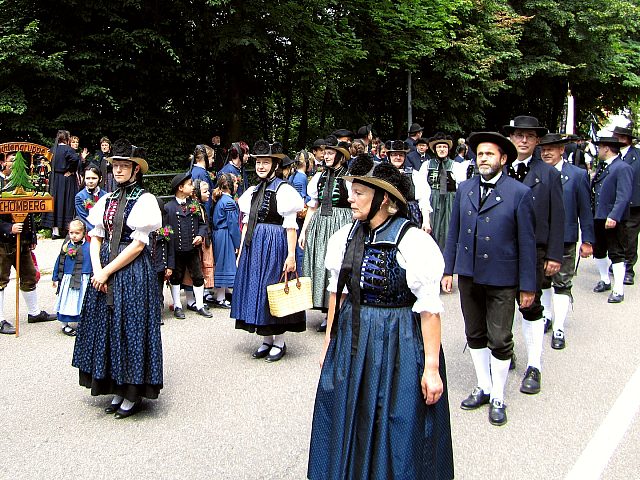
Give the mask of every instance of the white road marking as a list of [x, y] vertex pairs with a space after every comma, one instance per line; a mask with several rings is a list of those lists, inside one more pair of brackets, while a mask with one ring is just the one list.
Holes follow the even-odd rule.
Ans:
[[635, 372], [621, 393], [610, 411], [592, 438], [571, 470], [564, 480], [582, 480], [599, 479], [616, 449], [633, 420], [640, 407], [640, 366]]

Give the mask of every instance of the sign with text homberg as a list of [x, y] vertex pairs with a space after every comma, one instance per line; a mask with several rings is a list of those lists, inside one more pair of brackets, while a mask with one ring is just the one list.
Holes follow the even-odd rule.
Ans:
[[[36, 191], [29, 175], [26, 162], [23, 153], [31, 157], [31, 168], [33, 168], [33, 155], [40, 155], [50, 161], [53, 153], [46, 147], [28, 142], [10, 142], [0, 144], [0, 153], [5, 161], [9, 154], [15, 154], [12, 170], [9, 176], [4, 180], [0, 197], [0, 215], [11, 215], [13, 224], [21, 224], [25, 220], [28, 214], [54, 212], [54, 199], [49, 193]], [[19, 337], [19, 293], [21, 234], [22, 226], [16, 233], [16, 262], [15, 266], [16, 272], [16, 330], [15, 335]]]

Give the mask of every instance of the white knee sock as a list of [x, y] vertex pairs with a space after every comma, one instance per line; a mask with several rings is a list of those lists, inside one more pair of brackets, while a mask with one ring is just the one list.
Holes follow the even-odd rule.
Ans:
[[204, 307], [204, 285], [203, 285], [199, 287], [193, 287], [193, 295], [195, 296], [195, 300], [196, 308], [200, 309]]
[[185, 289], [186, 304], [189, 306], [193, 305], [198, 302], [197, 301], [195, 297], [194, 292], [196, 290]]
[[59, 236], [59, 227], [52, 227], [52, 235]]
[[571, 298], [569, 295], [559, 294], [554, 294], [553, 298], [554, 310], [554, 316], [553, 327], [554, 331], [562, 330], [564, 333], [564, 325], [571, 303]]
[[263, 339], [263, 344], [258, 348], [257, 352], [262, 352], [268, 349], [270, 349], [273, 344], [274, 340], [274, 336], [264, 336]]
[[40, 309], [38, 307], [37, 292], [38, 291], [34, 290], [29, 292], [22, 292], [23, 297], [25, 301], [28, 312], [31, 315], [37, 315], [40, 313]]
[[1, 291], [0, 289], [0, 322], [4, 321], [5, 320], [4, 311], [4, 294], [5, 292], [3, 288]]
[[522, 325], [522, 330], [528, 354], [528, 366], [534, 367], [541, 371], [541, 359], [544, 336], [544, 320], [542, 319], [530, 321], [523, 318]]
[[595, 261], [600, 275], [601, 280], [608, 284], [610, 283], [609, 271], [609, 267], [610, 263], [609, 259], [605, 257], [606, 258], [597, 259], [596, 257]]
[[180, 285], [171, 285], [171, 292], [173, 300], [174, 305], [174, 309], [177, 308], [182, 308], [182, 305], [180, 297]]
[[488, 347], [477, 349], [469, 349], [477, 377], [477, 385], [487, 394], [491, 393], [492, 389], [492, 383], [490, 367], [490, 363], [491, 353]]
[[542, 289], [541, 302], [543, 309], [543, 317], [547, 319], [553, 319], [553, 309], [552, 304], [553, 298], [552, 289], [550, 288], [548, 289]]
[[612, 265], [613, 274], [614, 278], [614, 282], [612, 290], [614, 294], [623, 295], [624, 291], [624, 278], [626, 270], [624, 262], [619, 262]]
[[221, 287], [220, 288], [216, 288], [214, 289], [215, 293], [215, 299], [217, 302], [221, 302], [225, 300], [225, 288]]
[[496, 399], [504, 402], [504, 389], [507, 379], [510, 364], [510, 360], [500, 360], [491, 355], [490, 361], [492, 380], [491, 400]]
[[279, 347], [283, 347], [285, 343], [284, 336], [284, 334], [280, 334], [282, 335], [276, 335], [274, 336], [273, 345]]

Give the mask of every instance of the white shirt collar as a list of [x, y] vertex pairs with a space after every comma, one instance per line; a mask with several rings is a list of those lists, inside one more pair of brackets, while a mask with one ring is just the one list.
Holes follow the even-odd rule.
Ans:
[[554, 167], [559, 171], [561, 172], [564, 164], [564, 160], [560, 160]]
[[187, 201], [187, 200], [186, 198], [182, 199], [181, 199], [177, 197], [175, 197], [178, 204], [181, 205], [185, 205]]
[[481, 180], [485, 183], [488, 183], [494, 185], [496, 185], [502, 174], [502, 171], [499, 171], [496, 176], [489, 180], [485, 180], [483, 179]]
[[624, 158], [629, 150], [630, 146], [629, 145], [620, 149], [620, 156]]
[[532, 156], [529, 156], [529, 157], [523, 160], [518, 160], [516, 159], [512, 164], [514, 168], [517, 167], [518, 164], [522, 163], [526, 166], [528, 166], [529, 163], [532, 158]]

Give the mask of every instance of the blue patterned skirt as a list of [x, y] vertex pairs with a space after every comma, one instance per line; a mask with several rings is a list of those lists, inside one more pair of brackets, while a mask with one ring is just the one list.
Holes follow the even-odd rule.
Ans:
[[288, 253], [286, 231], [281, 225], [258, 223], [255, 228], [251, 244], [248, 248], [243, 245], [234, 285], [231, 306], [231, 317], [236, 319], [236, 328], [241, 329], [264, 336], [282, 334], [288, 331], [301, 332], [306, 330], [306, 319], [305, 312], [300, 312], [284, 317], [275, 317], [270, 314], [266, 289], [268, 285], [279, 283], [282, 273], [282, 269]]
[[[106, 294], [99, 292], [90, 285], [87, 289], [80, 321], [77, 331], [72, 365], [79, 369], [81, 385], [91, 389], [91, 395], [116, 394], [133, 401], [140, 397], [157, 398], [163, 384], [162, 349], [160, 329], [160, 306], [156, 272], [152, 267], [149, 251], [146, 247], [134, 260], [111, 277], [114, 296], [114, 307], [108, 307]], [[108, 263], [108, 243], [104, 241], [101, 251], [101, 261], [104, 266]], [[119, 251], [123, 250], [127, 245], [121, 243]]]
[[362, 479], [449, 480], [453, 478], [453, 458], [444, 354], [440, 350], [440, 373], [444, 386], [443, 395], [435, 405], [426, 406], [422, 395], [420, 383], [424, 368], [424, 354], [419, 316], [412, 313], [410, 307], [398, 308], [361, 307], [361, 321], [357, 352], [352, 356], [351, 302], [347, 300], [340, 311], [338, 335], [329, 344], [318, 386], [313, 417], [308, 474], [309, 479], [337, 480]]

